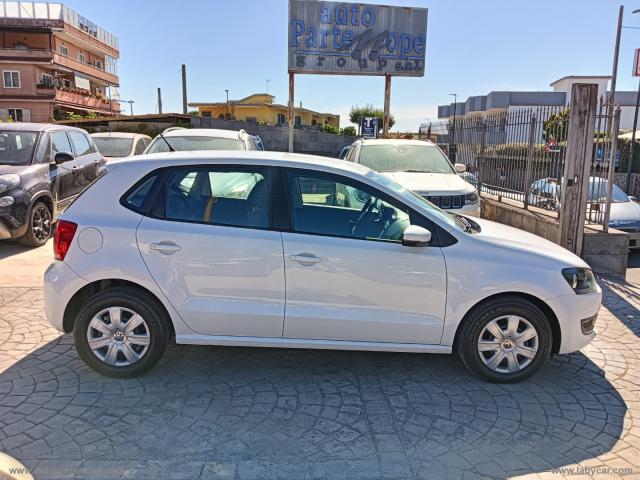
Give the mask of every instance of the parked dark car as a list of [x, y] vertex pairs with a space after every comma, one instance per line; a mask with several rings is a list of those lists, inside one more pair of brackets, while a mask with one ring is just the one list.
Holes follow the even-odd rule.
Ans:
[[58, 216], [80, 192], [103, 173], [105, 161], [89, 135], [83, 130], [67, 126], [29, 123], [1, 123], [0, 128], [0, 239], [18, 239], [21, 244], [28, 246], [41, 246], [47, 241], [51, 234], [53, 224]]

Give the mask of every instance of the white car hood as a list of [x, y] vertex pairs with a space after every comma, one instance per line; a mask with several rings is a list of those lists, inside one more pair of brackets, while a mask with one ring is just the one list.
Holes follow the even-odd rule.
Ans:
[[[518, 253], [527, 253], [534, 256], [543, 257], [556, 261], [569, 267], [582, 267], [589, 268], [588, 264], [571, 252], [556, 244], [541, 237], [522, 230], [487, 220], [474, 218], [473, 221], [477, 223], [481, 228], [481, 232], [476, 234], [471, 235], [474, 239], [486, 243], [502, 248], [509, 249]], [[517, 268], [516, 264], [513, 268]]]
[[634, 227], [640, 227], [640, 204], [630, 200], [629, 202], [613, 203], [611, 205], [609, 224], [614, 228], [619, 227], [624, 228], [625, 226]]
[[386, 176], [392, 179], [408, 189], [423, 194], [427, 193], [432, 195], [437, 194], [468, 194], [475, 190], [473, 186], [454, 173], [427, 173], [405, 172], [381, 172]]

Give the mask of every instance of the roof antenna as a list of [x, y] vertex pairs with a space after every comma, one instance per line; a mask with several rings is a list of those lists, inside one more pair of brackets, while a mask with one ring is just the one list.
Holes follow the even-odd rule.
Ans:
[[161, 132], [158, 135], [162, 138], [168, 147], [170, 152], [174, 152], [176, 151], [167, 140], [163, 135]]

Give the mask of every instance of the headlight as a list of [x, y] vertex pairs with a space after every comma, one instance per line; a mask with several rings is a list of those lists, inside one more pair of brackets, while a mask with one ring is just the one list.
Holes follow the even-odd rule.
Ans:
[[469, 205], [470, 204], [474, 204], [478, 203], [479, 199], [477, 192], [473, 192], [465, 195], [465, 204]]
[[17, 186], [20, 182], [20, 177], [15, 174], [7, 174], [3, 175], [0, 175], [0, 193], [7, 191]]
[[562, 275], [576, 294], [586, 294], [596, 292], [596, 284], [594, 276], [591, 270], [587, 268], [566, 268], [562, 270]]

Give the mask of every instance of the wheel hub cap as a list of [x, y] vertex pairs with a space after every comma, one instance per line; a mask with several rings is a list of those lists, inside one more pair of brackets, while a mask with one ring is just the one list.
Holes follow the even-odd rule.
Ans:
[[150, 331], [145, 320], [133, 310], [123, 307], [115, 306], [103, 310], [97, 313], [89, 323], [87, 330], [87, 340], [90, 348], [96, 357], [106, 364], [114, 366], [126, 366], [138, 362], [146, 353], [150, 344]]
[[481, 332], [478, 340], [477, 349], [479, 355], [484, 364], [492, 370], [499, 373], [515, 373], [527, 367], [536, 356], [539, 346], [539, 339], [537, 331], [533, 325], [526, 319], [516, 315], [506, 315], [494, 319], [488, 322]]

